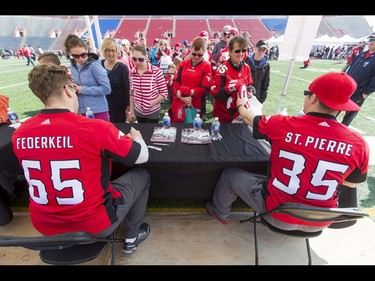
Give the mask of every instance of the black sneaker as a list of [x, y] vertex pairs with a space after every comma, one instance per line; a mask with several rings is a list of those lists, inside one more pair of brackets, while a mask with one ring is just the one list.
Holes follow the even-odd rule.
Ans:
[[142, 223], [139, 229], [139, 232], [137, 237], [135, 241], [131, 243], [126, 243], [125, 241], [123, 248], [123, 252], [127, 254], [130, 254], [134, 252], [139, 244], [146, 240], [149, 235], [150, 231], [150, 226], [146, 223]]

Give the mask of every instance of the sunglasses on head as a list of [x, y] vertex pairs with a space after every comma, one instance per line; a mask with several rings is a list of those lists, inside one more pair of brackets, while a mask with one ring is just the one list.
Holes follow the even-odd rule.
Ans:
[[193, 53], [190, 54], [195, 57], [195, 56], [202, 57], [203, 57], [203, 54]]
[[142, 61], [143, 63], [145, 59], [141, 57], [140, 58], [132, 57], [132, 59], [135, 63], [137, 60], [142, 63]]
[[247, 49], [238, 49], [233, 51], [238, 54], [238, 53], [242, 52], [243, 53], [247, 51]]
[[81, 59], [83, 59], [87, 57], [88, 55], [86, 52], [84, 53], [76, 55], [78, 54], [71, 54], [71, 56], [75, 59], [83, 58]]

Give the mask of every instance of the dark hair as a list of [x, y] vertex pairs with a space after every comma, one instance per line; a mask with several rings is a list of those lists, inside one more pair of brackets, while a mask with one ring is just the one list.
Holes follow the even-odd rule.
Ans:
[[134, 51], [138, 51], [142, 53], [145, 56], [147, 56], [147, 51], [145, 45], [141, 44], [139, 45], [137, 45], [132, 48], [132, 52]]
[[231, 38], [229, 42], [228, 47], [230, 51], [233, 51], [234, 47], [235, 42], [236, 43], [238, 44], [240, 48], [245, 49], [247, 47], [247, 43], [245, 39], [246, 38], [244, 38], [240, 36], [235, 36]]
[[201, 37], [197, 36], [199, 37], [194, 38], [192, 42], [190, 47], [191, 47], [192, 50], [199, 51], [201, 48], [205, 53], [206, 49], [206, 40]]
[[70, 50], [73, 48], [77, 47], [81, 47], [85, 48], [86, 52], [88, 49], [88, 47], [86, 43], [80, 38], [76, 35], [72, 34], [69, 34], [66, 38], [64, 42], [64, 46], [67, 53], [70, 53]]
[[55, 53], [50, 52], [46, 52], [41, 54], [40, 54], [37, 59], [39, 63], [51, 63], [57, 65], [61, 65], [61, 62], [59, 58]]

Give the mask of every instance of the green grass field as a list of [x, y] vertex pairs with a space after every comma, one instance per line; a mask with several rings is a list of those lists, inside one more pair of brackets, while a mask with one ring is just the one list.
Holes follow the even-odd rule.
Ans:
[[[313, 79], [324, 73], [332, 71], [339, 72], [344, 65], [332, 60], [312, 60], [310, 66], [306, 69], [299, 69], [304, 64], [301, 62], [295, 62], [288, 83], [286, 83], [287, 73], [290, 71], [291, 61], [271, 61], [271, 79], [268, 97], [263, 106], [263, 113], [267, 115], [278, 113], [278, 109], [287, 108], [289, 115], [296, 115], [298, 111], [302, 108], [304, 98], [303, 93]], [[43, 104], [34, 96], [28, 86], [27, 75], [33, 66], [26, 66], [26, 60], [22, 59], [0, 60], [0, 93], [7, 95], [10, 99], [10, 105], [18, 114], [21, 119], [35, 115], [43, 108]], [[359, 113], [352, 123], [351, 128], [357, 131], [365, 137], [375, 136], [375, 98], [370, 96], [363, 105]], [[172, 209], [180, 211], [203, 211], [204, 200], [174, 200], [150, 199], [149, 206], [149, 210], [156, 211], [164, 211], [167, 209]], [[367, 182], [360, 185], [358, 191], [359, 205], [370, 212], [375, 218], [375, 212], [372, 213], [373, 208], [375, 211], [375, 168], [372, 164], [369, 170]], [[212, 98], [208, 98], [207, 105], [207, 116], [210, 123], [212, 120]], [[166, 102], [163, 105], [162, 114], [168, 107], [170, 103]], [[26, 204], [21, 200], [14, 205], [19, 206]], [[64, 60], [63, 65], [69, 65], [68, 61]], [[238, 204], [238, 208], [243, 208], [243, 205]], [[281, 98], [282, 92], [285, 92], [285, 96]], [[340, 121], [343, 115], [341, 114], [339, 118]]]

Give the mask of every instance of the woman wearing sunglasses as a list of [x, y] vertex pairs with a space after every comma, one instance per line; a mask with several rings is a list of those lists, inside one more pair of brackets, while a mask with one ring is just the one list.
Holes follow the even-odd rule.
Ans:
[[131, 70], [130, 79], [130, 105], [129, 118], [133, 120], [135, 116], [138, 122], [139, 123], [158, 123], [159, 121], [161, 105], [159, 104], [168, 97], [168, 91], [162, 71], [157, 67], [152, 65], [149, 61], [146, 48], [144, 45], [138, 45], [132, 48], [132, 59], [136, 66]]
[[250, 67], [243, 61], [244, 55], [247, 51], [247, 44], [245, 39], [240, 36], [234, 36], [229, 42], [228, 46], [229, 52], [229, 60], [224, 60], [217, 70], [214, 79], [214, 85], [211, 89], [211, 93], [215, 99], [213, 110], [213, 116], [219, 117], [220, 123], [231, 123], [238, 118], [239, 114], [236, 105], [237, 96], [243, 85], [250, 86], [253, 84]]
[[185, 121], [181, 118], [178, 117], [182, 114], [179, 114], [181, 107], [192, 106], [197, 109], [200, 114], [202, 104], [201, 101], [202, 97], [210, 88], [212, 84], [212, 71], [210, 62], [204, 60], [203, 56], [206, 51], [206, 41], [201, 37], [196, 37], [191, 44], [189, 57], [181, 62], [177, 70], [172, 87], [173, 100], [169, 110], [172, 123], [180, 123]]
[[73, 84], [79, 95], [79, 107], [78, 114], [85, 115], [87, 107], [90, 107], [94, 114], [94, 118], [110, 121], [109, 109], [106, 95], [111, 94], [111, 89], [110, 82], [105, 69], [102, 66], [97, 54], [88, 52], [89, 48], [85, 42], [77, 36], [73, 34], [69, 34], [66, 38], [64, 44], [66, 51], [72, 57], [70, 69], [74, 83]]

